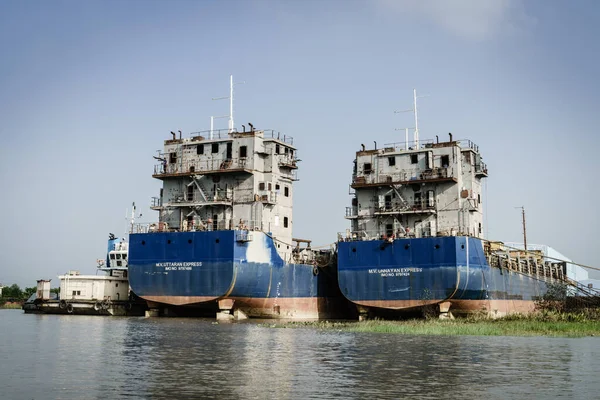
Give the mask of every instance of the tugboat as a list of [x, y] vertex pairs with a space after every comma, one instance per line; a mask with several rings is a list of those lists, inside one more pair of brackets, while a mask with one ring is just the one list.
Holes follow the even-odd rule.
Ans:
[[130, 293], [128, 279], [128, 245], [123, 238], [110, 234], [108, 241], [108, 249], [106, 259], [97, 259], [97, 269], [103, 273], [99, 275], [81, 275], [76, 269], [59, 276], [60, 290], [58, 297], [50, 292], [50, 280], [38, 280], [36, 293], [30, 297], [23, 307], [26, 313], [68, 314], [81, 315], [101, 315], [124, 316], [144, 315], [145, 309], [145, 303], [137, 301], [134, 294]]
[[[293, 222], [293, 184], [297, 180], [298, 158], [292, 137], [272, 130], [257, 130], [251, 122], [238, 131], [234, 126], [232, 104], [230, 100], [229, 128], [220, 130], [211, 130], [193, 133], [186, 137], [171, 131], [172, 137], [164, 142], [164, 149], [156, 158], [158, 162], [152, 176], [163, 183], [159, 196], [153, 200], [152, 209], [159, 212], [158, 222], [137, 225], [130, 235], [129, 260], [129, 277], [132, 290], [147, 302], [150, 309], [148, 315], [185, 315], [203, 311], [222, 319], [242, 319], [247, 317], [313, 319], [345, 317], [349, 304], [338, 289], [335, 248], [313, 249], [310, 240], [294, 238], [292, 234]], [[233, 98], [233, 81], [231, 77], [229, 100]]]

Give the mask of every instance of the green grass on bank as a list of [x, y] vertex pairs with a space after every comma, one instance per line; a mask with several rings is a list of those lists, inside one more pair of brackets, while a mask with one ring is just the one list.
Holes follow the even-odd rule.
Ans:
[[22, 305], [17, 303], [6, 303], [4, 304], [0, 304], [0, 309], [21, 309], [22, 307]]
[[485, 319], [470, 318], [450, 320], [440, 320], [436, 319], [424, 320], [388, 321], [375, 320], [360, 322], [332, 322], [328, 321], [312, 322], [292, 322], [267, 325], [278, 328], [309, 328], [347, 332], [361, 332], [418, 335], [464, 335], [487, 336], [537, 336], [570, 337], [600, 336], [600, 320], [591, 320], [583, 318], [579, 315], [560, 314], [558, 315], [513, 316], [491, 320]]

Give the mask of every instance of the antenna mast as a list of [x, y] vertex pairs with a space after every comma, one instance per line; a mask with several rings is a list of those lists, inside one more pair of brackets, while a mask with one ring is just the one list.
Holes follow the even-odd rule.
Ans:
[[413, 89], [414, 99], [414, 109], [413, 107], [414, 113], [415, 124], [414, 137], [414, 145], [417, 150], [419, 147], [419, 134], [418, 125], [417, 104], [417, 96], [416, 89]]
[[394, 111], [394, 113], [414, 112], [414, 116], [415, 124], [414, 128], [405, 128], [405, 136], [406, 134], [405, 145], [407, 151], [408, 149], [408, 129], [414, 129], [414, 140], [413, 147], [418, 150], [419, 146], [419, 135], [418, 124], [417, 101], [417, 97], [427, 97], [425, 96], [417, 96], [416, 89], [413, 89], [413, 108], [408, 110]]
[[[244, 81], [235, 83], [233, 81], [233, 75], [230, 75], [230, 87], [229, 96], [216, 98], [212, 98], [212, 100], [229, 99], [229, 113], [228, 117], [229, 119], [228, 126], [228, 130], [231, 134], [234, 130], [233, 105], [233, 101], [234, 85], [242, 84], [246, 83]], [[223, 118], [221, 117], [211, 117], [211, 140], [212, 138], [213, 126], [213, 122], [214, 118]], [[228, 116], [223, 116], [226, 117]]]

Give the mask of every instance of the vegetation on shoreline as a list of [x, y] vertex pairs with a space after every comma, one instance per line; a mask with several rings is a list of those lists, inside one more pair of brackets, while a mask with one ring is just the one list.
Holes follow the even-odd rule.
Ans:
[[0, 303], [0, 309], [21, 309], [23, 304], [17, 303], [3, 302], [5, 303]]
[[464, 335], [487, 336], [538, 336], [571, 337], [600, 336], [600, 320], [593, 320], [586, 318], [584, 314], [541, 312], [528, 316], [516, 315], [495, 319], [486, 319], [474, 317], [450, 320], [428, 319], [415, 319], [400, 321], [370, 320], [361, 322], [338, 321], [291, 322], [267, 325], [276, 328], [308, 328], [346, 332], [389, 333], [411, 335]]

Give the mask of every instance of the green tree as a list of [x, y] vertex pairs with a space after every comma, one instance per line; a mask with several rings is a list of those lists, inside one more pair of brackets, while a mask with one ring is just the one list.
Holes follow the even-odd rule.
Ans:
[[19, 286], [16, 284], [14, 284], [8, 287], [4, 287], [2, 291], [2, 298], [7, 299], [12, 299], [19, 300], [23, 298], [23, 293]]
[[27, 299], [33, 294], [36, 293], [37, 289], [37, 287], [27, 287], [29, 288], [25, 288], [23, 292], [23, 296], [26, 300]]

